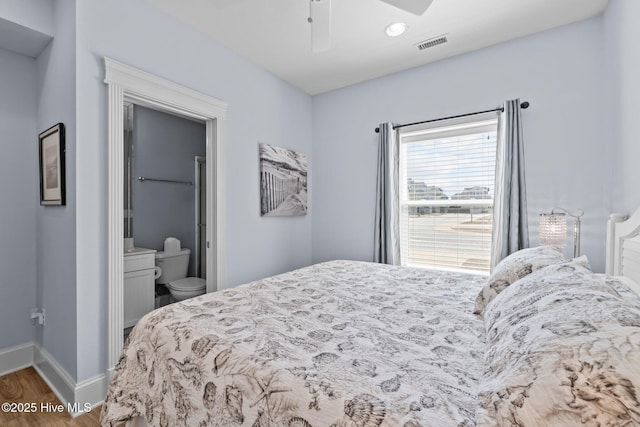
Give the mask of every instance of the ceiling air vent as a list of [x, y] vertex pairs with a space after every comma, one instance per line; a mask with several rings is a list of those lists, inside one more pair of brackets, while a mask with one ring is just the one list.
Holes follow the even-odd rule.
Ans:
[[447, 36], [446, 34], [444, 35], [438, 36], [434, 38], [421, 42], [416, 45], [419, 50], [423, 50], [448, 42]]

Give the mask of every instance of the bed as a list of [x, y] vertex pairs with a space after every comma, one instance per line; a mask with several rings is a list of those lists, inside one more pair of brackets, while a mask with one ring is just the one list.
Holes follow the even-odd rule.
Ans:
[[122, 351], [102, 410], [101, 425], [206, 426], [435, 426], [640, 425], [640, 298], [633, 258], [640, 260], [635, 251], [640, 225], [640, 212], [627, 221], [612, 216], [608, 236], [608, 264], [616, 275], [591, 273], [587, 257], [565, 260], [557, 247], [528, 248], [504, 259], [489, 277], [350, 261], [330, 261], [164, 307], [143, 317], [132, 331]]

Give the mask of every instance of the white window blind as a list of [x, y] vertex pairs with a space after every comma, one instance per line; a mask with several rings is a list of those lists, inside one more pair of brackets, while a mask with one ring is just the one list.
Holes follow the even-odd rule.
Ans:
[[473, 119], [437, 127], [400, 132], [400, 222], [401, 264], [405, 265], [447, 270], [488, 273], [490, 265], [493, 204], [495, 177], [497, 120], [494, 115], [491, 119]]

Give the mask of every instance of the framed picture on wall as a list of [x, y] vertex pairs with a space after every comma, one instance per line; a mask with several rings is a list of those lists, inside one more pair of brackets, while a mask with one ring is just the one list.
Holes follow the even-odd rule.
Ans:
[[63, 123], [59, 123], [39, 134], [39, 154], [40, 176], [40, 205], [65, 205], [65, 135]]
[[259, 144], [261, 216], [297, 216], [306, 215], [308, 210], [307, 199], [307, 181], [308, 175], [307, 156], [303, 153], [267, 144]]

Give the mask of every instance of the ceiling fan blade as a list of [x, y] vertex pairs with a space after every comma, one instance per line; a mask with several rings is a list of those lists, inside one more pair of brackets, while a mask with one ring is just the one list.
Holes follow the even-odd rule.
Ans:
[[309, 20], [311, 28], [311, 41], [312, 51], [315, 53], [329, 50], [331, 43], [331, 0], [310, 0], [310, 15]]
[[433, 0], [380, 0], [386, 3], [394, 6], [401, 9], [419, 16], [423, 14], [430, 5]]

